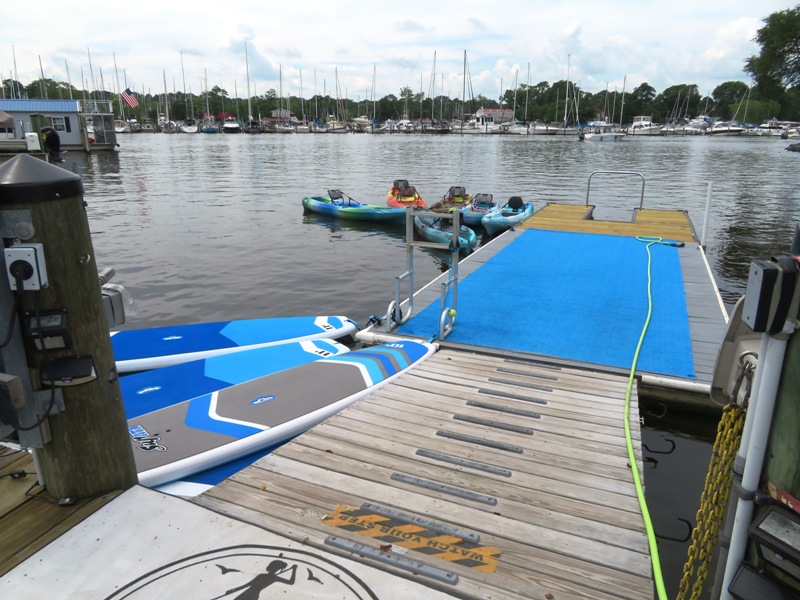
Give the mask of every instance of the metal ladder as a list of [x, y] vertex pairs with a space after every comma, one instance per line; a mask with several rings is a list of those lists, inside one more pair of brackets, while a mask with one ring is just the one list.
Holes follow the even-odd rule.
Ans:
[[[441, 293], [439, 327], [439, 339], [444, 339], [453, 329], [457, 307], [458, 291], [458, 261], [460, 249], [457, 243], [440, 243], [425, 241], [418, 241], [414, 239], [414, 216], [453, 219], [453, 239], [458, 241], [461, 224], [461, 212], [443, 213], [416, 210], [406, 208], [406, 271], [395, 278], [395, 299], [389, 304], [385, 318], [390, 330], [408, 321], [414, 313], [414, 275], [413, 262], [414, 248], [426, 248], [450, 251], [450, 268], [447, 280], [441, 283]], [[402, 281], [408, 281], [408, 297], [403, 303], [407, 303], [405, 316], [401, 309], [401, 285]], [[447, 305], [448, 291], [452, 285], [452, 306]]]

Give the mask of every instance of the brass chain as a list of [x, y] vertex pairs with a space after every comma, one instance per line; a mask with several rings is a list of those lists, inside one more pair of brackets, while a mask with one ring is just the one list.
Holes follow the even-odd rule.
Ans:
[[688, 555], [678, 593], [677, 600], [684, 600], [692, 577], [695, 577], [690, 598], [695, 600], [699, 598], [708, 575], [708, 567], [711, 561], [714, 547], [717, 542], [719, 530], [723, 520], [733, 477], [732, 468], [735, 455], [739, 447], [744, 424], [745, 410], [736, 403], [732, 402], [725, 406], [719, 423], [699, 508], [696, 515], [696, 525], [693, 530]]

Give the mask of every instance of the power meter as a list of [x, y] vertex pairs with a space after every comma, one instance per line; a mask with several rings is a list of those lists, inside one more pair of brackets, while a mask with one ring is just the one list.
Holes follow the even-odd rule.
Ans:
[[71, 338], [69, 334], [67, 312], [64, 308], [53, 310], [44, 310], [36, 312], [25, 312], [23, 323], [23, 332], [26, 339], [39, 351], [44, 350], [63, 349], [71, 347]]

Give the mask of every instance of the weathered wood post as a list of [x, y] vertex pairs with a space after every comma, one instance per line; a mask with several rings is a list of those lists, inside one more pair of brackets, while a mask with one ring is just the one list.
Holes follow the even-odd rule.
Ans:
[[[85, 498], [109, 491], [126, 489], [138, 483], [107, 323], [102, 304], [101, 291], [83, 195], [83, 186], [79, 176], [23, 153], [0, 166], [0, 211], [3, 215], [5, 252], [12, 251], [12, 258], [29, 246], [44, 259], [47, 282], [38, 289], [30, 289], [28, 281], [9, 282], [12, 288], [21, 286], [24, 291], [17, 290], [19, 323], [26, 341], [25, 347], [32, 388], [38, 390], [48, 388], [41, 382], [43, 370], [63, 394], [64, 411], [46, 417], [50, 441], [37, 451], [39, 477], [53, 498]], [[46, 339], [40, 336], [55, 322], [62, 328]], [[3, 277], [8, 277], [10, 260], [6, 257]], [[13, 238], [5, 237], [13, 230]]]

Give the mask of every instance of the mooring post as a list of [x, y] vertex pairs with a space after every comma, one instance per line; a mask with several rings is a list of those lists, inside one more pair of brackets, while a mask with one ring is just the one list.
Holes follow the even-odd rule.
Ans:
[[24, 351], [28, 372], [15, 376], [30, 376], [30, 386], [34, 391], [57, 389], [63, 398], [63, 411], [54, 414], [53, 403], [43, 403], [33, 423], [20, 421], [19, 428], [47, 427], [49, 431], [41, 448], [37, 450], [37, 468], [49, 494], [56, 499], [82, 499], [110, 491], [127, 489], [138, 482], [106, 318], [102, 304], [101, 291], [83, 195], [83, 185], [79, 176], [23, 153], [0, 166], [0, 210], [5, 256], [1, 285], [10, 287], [16, 297], [18, 325], [24, 339]]

